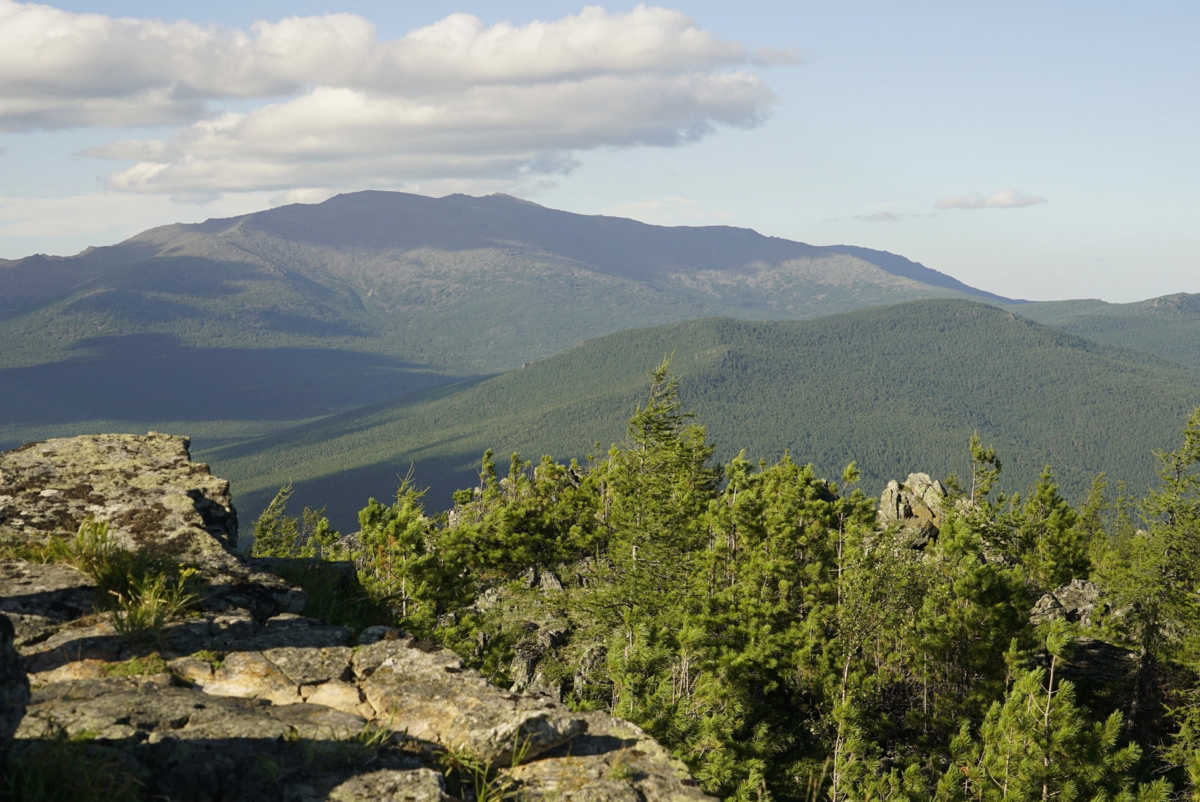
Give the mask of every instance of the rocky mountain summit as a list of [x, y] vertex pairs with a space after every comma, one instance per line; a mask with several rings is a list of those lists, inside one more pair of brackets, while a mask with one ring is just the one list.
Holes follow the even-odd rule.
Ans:
[[[306, 594], [268, 571], [277, 565], [236, 555], [237, 520], [226, 483], [189, 458], [187, 439], [152, 433], [146, 436], [102, 435], [47, 441], [0, 454], [0, 748], [8, 749], [14, 765], [52, 741], [82, 744], [92, 765], [129, 779], [139, 798], [174, 800], [339, 800], [434, 800], [502, 798], [573, 800], [707, 800], [679, 762], [636, 727], [598, 712], [575, 713], [545, 694], [512, 692], [493, 686], [450, 652], [391, 627], [373, 626], [358, 632], [305, 615]], [[113, 565], [141, 578], [113, 586]]]

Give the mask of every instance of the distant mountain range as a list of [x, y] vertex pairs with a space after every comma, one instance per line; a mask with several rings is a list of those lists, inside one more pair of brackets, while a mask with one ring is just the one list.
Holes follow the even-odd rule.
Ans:
[[1100, 471], [1141, 490], [1154, 479], [1154, 450], [1173, 448], [1188, 414], [1200, 401], [1200, 372], [1143, 353], [1078, 337], [989, 306], [956, 300], [932, 300], [858, 311], [809, 321], [760, 322], [708, 319], [622, 332], [589, 341], [546, 360], [485, 380], [470, 380], [327, 419], [278, 434], [200, 453], [232, 479], [243, 504], [259, 510], [282, 483], [295, 482], [297, 504], [325, 505], [336, 522], [349, 528], [369, 495], [386, 499], [410, 467], [436, 507], [447, 504], [453, 489], [474, 486], [482, 451], [492, 447], [503, 471], [513, 450], [536, 462], [543, 453], [564, 459], [602, 453], [625, 436], [625, 420], [646, 397], [648, 370], [672, 352], [684, 405], [696, 413], [724, 460], [745, 448], [750, 459], [775, 459], [788, 448], [799, 462], [813, 462], [821, 475], [837, 477], [846, 463], [857, 459], [867, 490], [877, 494], [886, 481], [921, 469], [937, 476], [969, 476], [968, 440], [974, 431], [997, 446], [1004, 463], [1003, 488], [1024, 492], [1048, 463], [1068, 494], [1077, 501]]
[[388, 399], [411, 391], [473, 375], [493, 374], [551, 355], [586, 339], [625, 329], [712, 316], [758, 319], [814, 317], [867, 306], [931, 297], [968, 297], [1004, 301], [897, 255], [846, 246], [821, 248], [728, 227], [666, 228], [618, 218], [569, 214], [506, 196], [433, 198], [400, 193], [361, 191], [314, 205], [293, 205], [235, 218], [155, 228], [114, 246], [90, 249], [72, 258], [36, 256], [0, 264], [0, 389], [6, 401], [0, 443], [85, 428], [184, 425], [204, 440], [236, 438]]
[[[506, 196], [433, 198], [392, 192], [359, 192], [311, 205], [294, 205], [234, 218], [154, 228], [115, 246], [92, 248], [76, 256], [0, 260], [0, 446], [89, 431], [168, 431], [192, 435], [197, 446], [236, 463], [230, 472], [257, 494], [283, 474], [252, 455], [349, 428], [371, 430], [362, 415], [432, 413], [434, 400], [475, 421], [469, 437], [447, 416], [427, 420], [384, 454], [375, 445], [350, 458], [341, 445], [329, 445], [312, 465], [373, 470], [410, 457], [456, 482], [478, 451], [535, 412], [473, 413], [462, 387], [504, 387], [522, 372], [480, 384], [481, 379], [525, 366], [531, 376], [554, 354], [601, 353], [572, 345], [627, 331], [629, 347], [638, 353], [604, 375], [614, 384], [600, 396], [578, 390], [578, 402], [594, 405], [570, 436], [544, 442], [556, 454], [578, 453], [578, 437], [615, 438], [647, 368], [674, 334], [636, 334], [635, 329], [716, 317], [753, 321], [809, 319], [920, 300], [985, 302], [1084, 337], [1136, 349], [1200, 368], [1200, 296], [1173, 296], [1132, 304], [1074, 301], [1034, 303], [989, 294], [896, 254], [844, 245], [818, 247], [728, 227], [659, 227], [619, 218], [570, 214]], [[788, 444], [837, 463], [850, 442], [805, 440], [773, 424], [732, 430], [721, 412], [711, 423], [723, 440], [773, 453]], [[782, 377], [817, 370], [777, 349], [768, 351]], [[908, 370], [918, 344], [897, 340], [896, 369]], [[901, 455], [879, 458], [876, 478], [905, 467]], [[738, 378], [717, 372], [710, 386], [746, 393]], [[823, 370], [853, 376], [855, 357], [830, 363]], [[421, 457], [426, 430], [449, 438]], [[512, 437], [524, 451], [544, 441]], [[332, 476], [305, 470], [306, 480], [325, 482]], [[936, 447], [958, 442], [964, 423]], [[804, 349], [805, 358], [824, 364], [822, 353]], [[835, 324], [864, 326], [870, 315]], [[886, 335], [869, 347], [885, 354]], [[1173, 411], [1163, 431], [1178, 429]], [[778, 404], [802, 397], [776, 393]], [[771, 371], [763, 354], [756, 370]], [[565, 371], [563, 381], [583, 381]]]

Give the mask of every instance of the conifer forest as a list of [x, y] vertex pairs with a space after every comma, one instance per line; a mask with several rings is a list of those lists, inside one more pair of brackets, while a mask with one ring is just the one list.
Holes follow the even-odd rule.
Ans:
[[[668, 359], [651, 373], [648, 394], [630, 419], [623, 442], [568, 464], [513, 454], [506, 469], [490, 450], [482, 456], [478, 485], [455, 491], [453, 508], [437, 514], [426, 509], [419, 475], [402, 478], [394, 499], [367, 501], [354, 536], [336, 533], [318, 509], [289, 515], [287, 486], [254, 524], [254, 556], [314, 557], [292, 578], [307, 587], [313, 613], [357, 627], [389, 622], [455, 651], [499, 685], [554, 695], [573, 708], [604, 710], [641, 726], [686, 764], [704, 790], [728, 800], [789, 800], [1121, 800], [1151, 802], [1200, 797], [1200, 409], [1184, 422], [1175, 449], [1158, 455], [1159, 484], [1139, 497], [1097, 475], [1081, 505], [1067, 503], [1050, 465], [1024, 494], [995, 492], [1004, 457], [977, 437], [970, 441], [971, 475], [940, 477], [926, 517], [890, 520], [858, 485], [860, 470], [853, 462], [837, 477], [819, 477], [798, 453], [769, 464], [740, 456], [719, 465], [703, 426], [682, 406]], [[354, 561], [360, 582], [351, 590], [322, 578], [321, 561]]]

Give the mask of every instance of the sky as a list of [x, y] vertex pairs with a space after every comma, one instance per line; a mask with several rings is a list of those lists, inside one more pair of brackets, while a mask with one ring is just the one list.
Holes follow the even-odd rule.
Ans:
[[853, 244], [899, 253], [987, 291], [1028, 299], [1098, 298], [1121, 303], [1200, 288], [1200, 2], [989, 1], [677, 2], [592, 6], [563, 2], [345, 2], [65, 0], [49, 6], [0, 0], [0, 258], [75, 253], [88, 246], [112, 244], [152, 226], [230, 216], [367, 188], [432, 194], [504, 192], [571, 212], [625, 216], [662, 225], [731, 225], [814, 244]]

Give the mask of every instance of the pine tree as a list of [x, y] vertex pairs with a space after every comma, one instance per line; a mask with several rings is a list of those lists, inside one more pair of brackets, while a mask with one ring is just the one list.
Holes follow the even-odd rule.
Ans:
[[[965, 723], [951, 746], [951, 764], [936, 789], [939, 800], [984, 800], [988, 802], [1040, 800], [1133, 800], [1133, 782], [1128, 772], [1141, 756], [1137, 744], [1118, 745], [1124, 730], [1121, 713], [1115, 711], [1106, 721], [1093, 723], [1076, 704], [1073, 685], [1058, 676], [1060, 663], [1071, 645], [1066, 624], [1060, 620], [1053, 623], [1045, 642], [1050, 666], [1020, 670], [1003, 702], [994, 703], [983, 721], [976, 740]], [[1138, 800], [1167, 799], [1170, 788], [1161, 782], [1139, 789]]]

